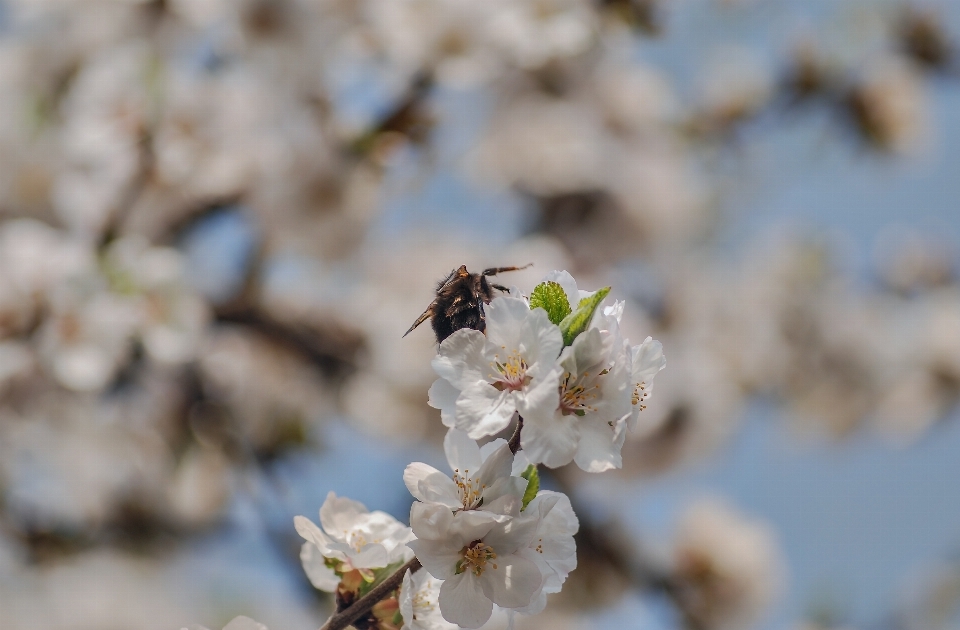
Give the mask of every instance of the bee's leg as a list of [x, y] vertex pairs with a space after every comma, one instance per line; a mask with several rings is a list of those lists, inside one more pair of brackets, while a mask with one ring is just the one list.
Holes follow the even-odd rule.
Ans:
[[427, 319], [432, 316], [434, 312], [435, 302], [430, 304], [430, 305], [404, 334], [403, 337], [407, 336], [411, 332]]
[[482, 295], [476, 294], [477, 305], [479, 314], [478, 330], [481, 332], [485, 332], [485, 309], [484, 307], [485, 303]]
[[500, 273], [509, 271], [520, 270], [530, 267], [534, 263], [530, 263], [521, 267], [503, 267], [491, 268], [485, 269], [482, 273], [483, 276], [491, 276], [496, 275]]
[[491, 282], [489, 286], [500, 291], [504, 292], [509, 293], [510, 289], [509, 288], [499, 284], [492, 283]]

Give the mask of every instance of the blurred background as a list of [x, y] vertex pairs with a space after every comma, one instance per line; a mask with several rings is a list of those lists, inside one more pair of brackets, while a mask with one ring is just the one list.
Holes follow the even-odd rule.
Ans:
[[527, 292], [550, 269], [568, 269], [585, 289], [609, 285], [627, 304], [624, 326], [634, 343], [650, 334], [662, 341], [668, 361], [646, 413], [646, 430], [628, 437], [622, 471], [589, 477], [567, 469], [552, 471], [543, 482], [570, 494], [580, 518], [579, 567], [542, 615], [517, 622], [523, 628], [907, 630], [960, 628], [960, 38], [960, 3], [944, 0], [0, 0], [0, 621], [6, 630], [168, 630], [198, 622], [217, 630], [235, 615], [247, 614], [275, 630], [310, 630], [325, 621], [332, 602], [310, 586], [300, 567], [293, 515], [315, 516], [329, 489], [406, 520], [411, 502], [400, 475], [410, 460], [442, 466], [440, 414], [426, 405], [435, 342], [427, 325], [400, 339], [450, 268], [535, 264], [501, 279]]

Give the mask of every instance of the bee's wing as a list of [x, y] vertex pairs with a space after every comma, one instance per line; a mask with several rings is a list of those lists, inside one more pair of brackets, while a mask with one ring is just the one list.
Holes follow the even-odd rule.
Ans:
[[431, 317], [433, 314], [436, 303], [432, 302], [427, 308], [417, 319], [406, 332], [403, 336], [404, 338], [406, 336], [421, 324], [427, 319]]

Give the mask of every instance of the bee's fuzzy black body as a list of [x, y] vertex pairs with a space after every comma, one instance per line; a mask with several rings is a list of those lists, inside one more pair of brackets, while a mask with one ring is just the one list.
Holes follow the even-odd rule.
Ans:
[[438, 343], [442, 343], [445, 339], [458, 330], [468, 328], [483, 332], [485, 328], [484, 305], [489, 303], [494, 297], [493, 290], [508, 291], [507, 287], [487, 281], [487, 277], [501, 272], [521, 269], [525, 267], [507, 267], [487, 269], [480, 273], [471, 273], [462, 265], [457, 269], [453, 270], [446, 278], [438, 283], [435, 299], [407, 331], [404, 336], [421, 324], [425, 319], [430, 318]]

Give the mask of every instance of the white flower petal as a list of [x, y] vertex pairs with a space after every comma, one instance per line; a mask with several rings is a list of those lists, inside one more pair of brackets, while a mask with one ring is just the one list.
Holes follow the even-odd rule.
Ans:
[[449, 579], [454, 576], [457, 564], [463, 556], [461, 552], [463, 545], [457, 546], [447, 545], [431, 540], [415, 540], [408, 543], [423, 566], [425, 570], [438, 579]]
[[480, 583], [484, 594], [499, 606], [506, 608], [515, 608], [529, 605], [533, 597], [540, 589], [542, 581], [541, 574], [535, 563], [519, 556], [511, 555], [498, 555], [495, 570], [489, 561], [480, 578]]
[[596, 328], [590, 328], [582, 333], [574, 340], [572, 345], [564, 349], [560, 360], [564, 370], [573, 375], [579, 375], [589, 371], [593, 368], [599, 371], [598, 366], [603, 362], [606, 353], [600, 330]]
[[440, 588], [439, 603], [443, 618], [464, 628], [480, 628], [491, 616], [493, 608], [493, 602], [485, 596], [480, 584], [480, 580], [472, 572], [465, 572], [447, 579]]
[[651, 383], [655, 375], [660, 371], [665, 368], [666, 362], [661, 342], [652, 339], [652, 337], [648, 337], [638, 346], [631, 347], [633, 362], [633, 378], [638, 382], [644, 382]]
[[496, 524], [483, 538], [484, 542], [492, 547], [499, 554], [512, 554], [519, 548], [527, 546], [534, 539], [539, 522], [539, 513], [525, 511], [519, 516]]
[[520, 333], [521, 350], [525, 355], [530, 366], [528, 373], [531, 377], [536, 378], [552, 369], [563, 348], [563, 338], [559, 327], [551, 323], [546, 312], [540, 308], [528, 312], [528, 316], [521, 326]]
[[350, 530], [368, 514], [368, 510], [362, 503], [343, 497], [339, 497], [332, 491], [327, 494], [326, 499], [320, 509], [320, 522], [325, 532], [332, 537], [342, 540], [339, 536], [341, 532]]
[[414, 502], [411, 507], [410, 524], [415, 535], [420, 539], [439, 540], [444, 540], [453, 522], [454, 516], [450, 509], [442, 505]]
[[444, 426], [450, 427], [454, 426], [456, 411], [456, 401], [461, 392], [446, 380], [441, 378], [436, 380], [431, 386], [428, 392], [428, 404], [432, 407], [440, 410], [441, 414], [441, 420]]
[[327, 554], [331, 548], [337, 542], [330, 538], [315, 524], [305, 517], [299, 515], [294, 517], [294, 522], [295, 528], [299, 535], [307, 541], [317, 546], [322, 553]]
[[300, 557], [302, 565], [307, 576], [313, 586], [318, 589], [327, 592], [335, 592], [340, 580], [334, 570], [326, 566], [324, 557], [317, 546], [309, 542], [304, 542], [301, 548]]
[[509, 520], [508, 517], [483, 510], [459, 511], [454, 517], [447, 534], [449, 536], [459, 537], [464, 544], [484, 538], [500, 521]]
[[523, 451], [532, 463], [541, 463], [549, 467], [554, 468], [567, 464], [573, 460], [580, 437], [580, 418], [575, 415], [564, 416], [556, 411], [547, 416], [532, 413], [525, 417], [524, 429], [521, 434], [521, 443]]
[[476, 439], [498, 433], [508, 426], [516, 409], [515, 397], [508, 391], [499, 391], [486, 382], [475, 384], [462, 392], [457, 402], [456, 410], [456, 427], [467, 432], [471, 438]]
[[517, 347], [521, 337], [521, 329], [523, 325], [533, 312], [524, 300], [510, 297], [497, 297], [485, 308], [486, 324], [486, 338], [494, 347], [511, 352]]
[[407, 488], [415, 498], [421, 501], [439, 503], [453, 509], [461, 507], [461, 503], [456, 485], [451, 478], [433, 467], [423, 463], [417, 462], [408, 465], [404, 472], [403, 479]]
[[507, 440], [502, 438], [498, 438], [487, 443], [480, 447], [480, 451], [481, 459], [484, 461], [502, 445], [507, 443]]
[[[515, 608], [514, 610], [525, 615], [533, 615], [538, 614], [545, 609], [547, 601], [547, 591], [541, 589], [533, 598], [527, 606]], [[535, 555], [537, 553], [530, 551]]]
[[599, 472], [622, 467], [621, 449], [625, 438], [624, 421], [616, 421], [612, 426], [607, 422], [598, 418], [584, 418], [579, 427], [580, 431], [580, 438], [574, 460], [581, 469], [588, 472]]
[[482, 507], [483, 511], [514, 516], [518, 514], [522, 503], [522, 499], [528, 481], [518, 476], [508, 476], [498, 480], [484, 492], [484, 503]]
[[487, 487], [491, 487], [498, 479], [509, 477], [511, 473], [513, 458], [513, 454], [510, 450], [508, 444], [504, 443], [482, 463], [474, 476], [481, 484]]
[[441, 343], [437, 355], [432, 361], [432, 366], [434, 370], [441, 378], [446, 380], [454, 387], [461, 390], [476, 381], [483, 380], [481, 369], [489, 364], [489, 359], [486, 355], [487, 344], [485, 335], [478, 331], [464, 328], [455, 332]]
[[533, 416], [548, 417], [558, 409], [559, 403], [559, 384], [561, 373], [560, 367], [555, 367], [526, 392], [518, 404], [520, 414], [525, 418]]
[[413, 601], [416, 591], [413, 582], [411, 569], [407, 569], [402, 582], [398, 598], [399, 609], [404, 621], [404, 626], [412, 625], [413, 615]]
[[466, 432], [455, 428], [449, 430], [444, 439], [444, 451], [451, 469], [462, 474], [466, 471], [470, 471], [476, 474], [482, 467], [481, 451], [475, 440], [470, 438]]
[[371, 568], [369, 569], [386, 567], [389, 563], [389, 557], [385, 548], [380, 543], [370, 543], [363, 546], [355, 553], [351, 554], [350, 561], [353, 566], [358, 569]]

